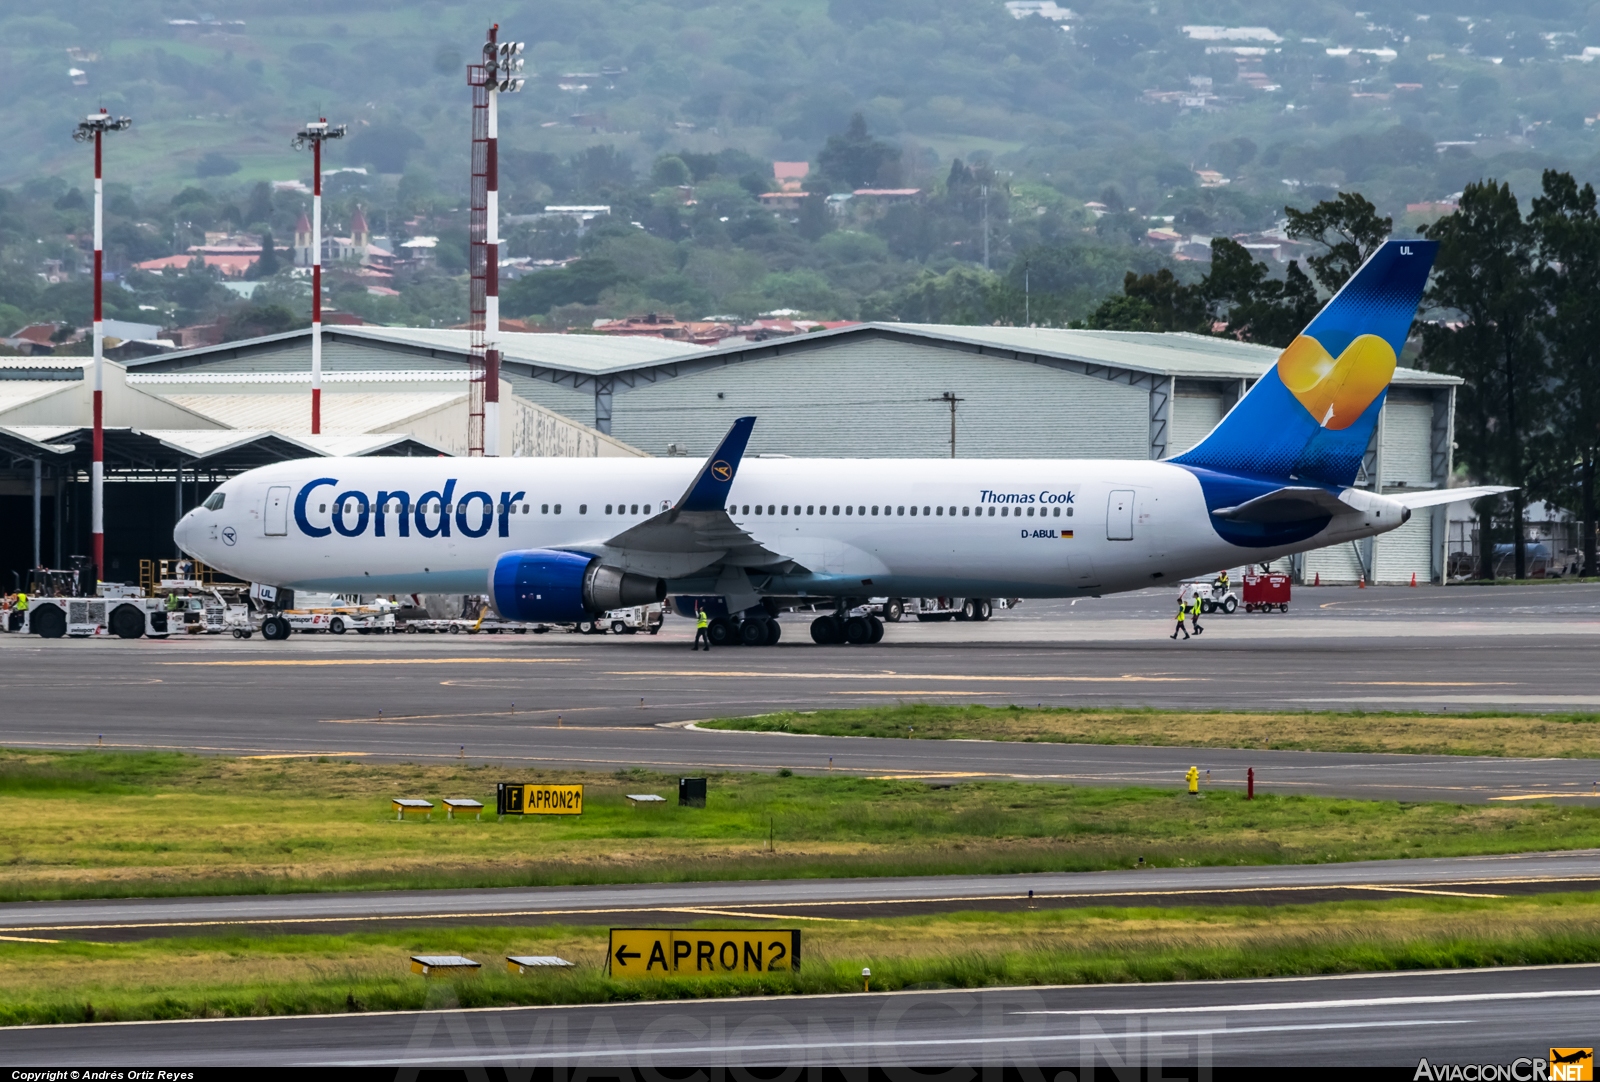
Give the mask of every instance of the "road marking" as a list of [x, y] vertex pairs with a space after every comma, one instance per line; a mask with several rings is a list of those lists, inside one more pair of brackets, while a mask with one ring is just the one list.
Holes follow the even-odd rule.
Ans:
[[[792, 1052], [817, 1049], [878, 1049], [888, 1047], [983, 1046], [996, 1044], [1109, 1042], [1125, 1039], [1123, 1034], [1032, 1034], [1012, 1033], [1002, 1036], [963, 1038], [919, 1038], [896, 1040], [877, 1038], [865, 1041], [800, 1041], [764, 1044], [729, 1044], [690, 1046], [672, 1046], [655, 1043], [648, 1047], [649, 1054], [695, 1055], [764, 1052]], [[1147, 1038], [1247, 1035], [1274, 1033], [1406, 1028], [1471, 1024], [1469, 1019], [1420, 1019], [1342, 1023], [1317, 1023], [1226, 1028], [1151, 1030], [1140, 1035]], [[482, 1062], [503, 1060], [530, 1061], [586, 1055], [575, 1047], [550, 1051], [442, 1056], [424, 1051], [416, 1057], [381, 1060], [337, 1061], [317, 1061], [318, 1066], [344, 1066], [401, 1065], [416, 1063]]]
[[519, 658], [497, 657], [423, 658], [378, 658], [366, 659], [353, 657], [330, 659], [287, 659], [200, 661], [162, 661], [154, 664], [170, 666], [217, 666], [240, 667], [285, 666], [298, 667], [384, 665], [490, 664], [545, 664], [578, 663], [581, 658]]
[[1542, 1000], [1562, 998], [1600, 997], [1600, 989], [1559, 989], [1527, 992], [1495, 992], [1299, 1001], [1219, 1004], [1148, 1008], [1106, 1008], [1075, 1010], [1063, 1009], [1046, 1009], [1010, 1012], [1017, 1015], [1106, 1015], [1216, 1013], [1238, 1011], [1260, 1012], [1298, 1010], [1320, 1010], [1353, 1008], [1456, 1004], [1465, 1003]]
[[1452, 891], [1396, 886], [1366, 885], [1350, 886], [1346, 889], [1382, 892], [1388, 892], [1455, 897], [1484, 898], [1504, 898], [1506, 895], [1484, 892]]
[[[740, 909], [735, 905], [720, 909], [669, 905], [624, 907], [577, 907], [525, 910], [485, 910], [450, 912], [371, 914], [325, 913], [294, 917], [247, 917], [193, 921], [162, 921], [90, 924], [68, 922], [5, 926], [7, 932], [100, 930], [151, 928], [299, 924], [394, 920], [427, 920], [652, 913], [657, 912], [697, 913], [766, 919], [843, 920], [839, 918], [771, 914]], [[1435, 893], [1453, 896], [1502, 898], [1506, 895], [1469, 892], [1452, 892], [1383, 884], [1334, 882], [1319, 884], [1290, 884], [1256, 883], [1235, 887], [1214, 887], [1054, 893], [1035, 893], [1034, 901], [1225, 895], [1267, 892], [1299, 892], [1357, 890]], [[906, 905], [911, 904], [947, 905], [991, 901], [1028, 901], [1022, 893], [906, 897], [818, 899], [790, 898], [786, 904], [803, 907]], [[1443, 885], [1469, 886], [1477, 884], [1498, 886], [1596, 881], [1594, 876], [1503, 878], [1454, 881]], [[748, 903], [766, 909], [769, 903]]]
[[1591, 798], [1598, 795], [1592, 792], [1577, 791], [1564, 793], [1536, 793], [1493, 796], [1487, 798], [1492, 801], [1515, 801], [1568, 798]]
[[55, 944], [62, 942], [60, 939], [30, 937], [6, 935], [0, 935], [0, 941], [28, 943]]
[[608, 671], [605, 675], [656, 677], [697, 677], [753, 678], [770, 679], [777, 675], [792, 679], [865, 680], [914, 680], [959, 682], [1032, 683], [1171, 683], [1210, 682], [1208, 677], [1173, 676], [1168, 677], [1139, 674], [1123, 674], [1115, 676], [1002, 676], [927, 674], [906, 674], [891, 672], [865, 673], [829, 673], [681, 670], [646, 670], [642, 671]]
[[855, 923], [860, 921], [850, 918], [834, 918], [753, 912], [738, 910], [722, 910], [718, 909], [678, 907], [659, 911], [689, 914], [700, 914], [748, 919], [792, 920], [802, 920], [828, 922], [844, 922]]
[[925, 689], [901, 689], [897, 690], [834, 691], [827, 694], [841, 696], [895, 696], [899, 697], [923, 695], [952, 696], [993, 696], [996, 692]]
[[1399, 686], [1432, 687], [1468, 687], [1491, 686], [1522, 686], [1520, 682], [1501, 681], [1333, 681], [1333, 686]]

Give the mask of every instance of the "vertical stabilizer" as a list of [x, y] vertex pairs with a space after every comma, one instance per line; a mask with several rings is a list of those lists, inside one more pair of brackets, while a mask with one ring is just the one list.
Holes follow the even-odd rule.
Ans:
[[1361, 267], [1280, 356], [1277, 362], [1201, 443], [1170, 461], [1202, 469], [1345, 486], [1354, 482], [1419, 303], [1437, 250], [1437, 242], [1424, 240], [1388, 240]]

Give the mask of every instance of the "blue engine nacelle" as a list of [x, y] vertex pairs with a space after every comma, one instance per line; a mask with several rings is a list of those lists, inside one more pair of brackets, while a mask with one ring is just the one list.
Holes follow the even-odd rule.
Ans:
[[633, 574], [601, 564], [599, 559], [588, 554], [537, 549], [505, 553], [498, 558], [490, 577], [490, 596], [495, 609], [505, 619], [530, 622], [573, 623], [589, 619], [612, 609], [658, 602], [665, 596], [665, 583], [661, 579]]

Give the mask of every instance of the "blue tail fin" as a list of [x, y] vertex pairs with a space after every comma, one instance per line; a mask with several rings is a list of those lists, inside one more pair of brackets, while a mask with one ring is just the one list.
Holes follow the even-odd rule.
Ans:
[[1211, 470], [1277, 478], [1307, 480], [1342, 486], [1354, 483], [1437, 251], [1437, 241], [1392, 239], [1381, 246], [1282, 353], [1273, 369], [1267, 372], [1200, 444], [1171, 460], [1177, 464]]

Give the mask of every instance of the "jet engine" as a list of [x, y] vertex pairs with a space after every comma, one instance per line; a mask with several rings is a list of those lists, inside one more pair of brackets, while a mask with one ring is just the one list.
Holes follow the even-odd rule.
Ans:
[[505, 619], [533, 622], [569, 623], [585, 620], [612, 609], [658, 602], [665, 597], [665, 583], [662, 579], [630, 573], [602, 564], [598, 558], [581, 553], [542, 549], [509, 552], [498, 557], [490, 576], [490, 595], [494, 608]]

